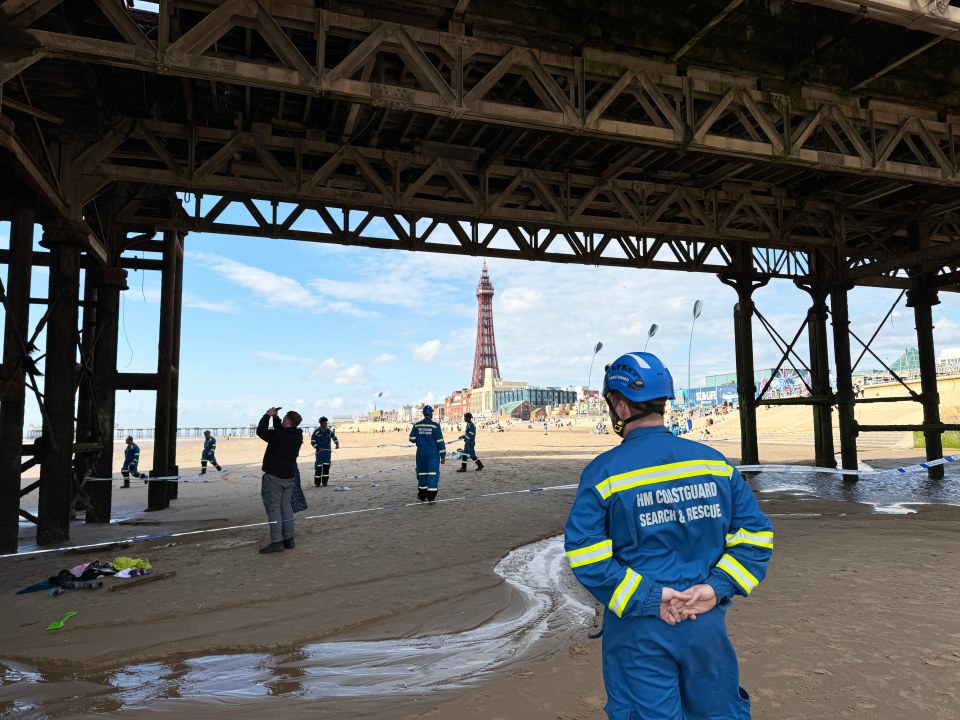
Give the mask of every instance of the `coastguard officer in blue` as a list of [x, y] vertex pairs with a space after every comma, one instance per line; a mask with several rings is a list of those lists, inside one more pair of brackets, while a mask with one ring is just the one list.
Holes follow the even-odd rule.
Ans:
[[418, 483], [418, 501], [434, 502], [437, 495], [440, 471], [440, 466], [445, 464], [446, 449], [440, 426], [432, 419], [433, 407], [427, 404], [423, 408], [423, 419], [413, 425], [408, 442], [416, 444], [416, 468]]
[[139, 473], [138, 468], [140, 450], [139, 446], [135, 444], [132, 436], [126, 437], [126, 447], [124, 453], [124, 463], [122, 467], [121, 472], [124, 481], [121, 487], [126, 488], [130, 488], [130, 476], [140, 479], [146, 478], [146, 475]]
[[461, 455], [461, 466], [456, 472], [466, 472], [468, 459], [476, 462], [476, 469], [479, 471], [483, 469], [484, 465], [477, 457], [475, 451], [476, 431], [476, 427], [472, 420], [472, 413], [468, 412], [463, 415], [466, 422], [464, 434], [457, 439], [464, 440], [464, 446]]
[[328, 418], [322, 415], [319, 419], [319, 427], [314, 430], [311, 437], [311, 445], [316, 449], [315, 458], [315, 473], [314, 480], [315, 486], [327, 486], [328, 482], [332, 455], [331, 442], [335, 444], [336, 449], [339, 449], [339, 442], [334, 429], [327, 427]]
[[201, 458], [201, 470], [200, 475], [206, 474], [208, 461], [212, 463], [219, 473], [222, 470], [221, 466], [217, 463], [215, 456], [216, 446], [216, 438], [212, 436], [211, 431], [205, 429], [204, 434], [204, 443]]
[[748, 596], [764, 578], [773, 547], [772, 526], [738, 471], [719, 452], [707, 446], [674, 435], [662, 424], [666, 400], [674, 396], [671, 374], [654, 354], [638, 352], [622, 356], [606, 368], [603, 391], [615, 432], [625, 438], [620, 445], [596, 457], [583, 472], [565, 530], [565, 548], [575, 577], [605, 606], [603, 634], [603, 671], [608, 700], [605, 710], [611, 720], [746, 720], [750, 718], [749, 697], [739, 685], [737, 658], [727, 634], [725, 616], [734, 595]]

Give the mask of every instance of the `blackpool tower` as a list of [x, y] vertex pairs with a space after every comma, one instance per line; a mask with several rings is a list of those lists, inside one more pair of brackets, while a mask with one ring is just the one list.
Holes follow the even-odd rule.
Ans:
[[492, 299], [493, 301], [494, 289], [490, 280], [485, 261], [476, 292], [478, 303], [478, 313], [475, 356], [472, 378], [471, 387], [475, 388], [483, 386], [485, 368], [492, 368], [494, 378], [500, 379], [494, 333]]

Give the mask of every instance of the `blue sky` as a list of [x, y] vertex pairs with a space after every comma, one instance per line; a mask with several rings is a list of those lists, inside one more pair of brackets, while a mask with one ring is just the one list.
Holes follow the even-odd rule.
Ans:
[[[231, 426], [255, 421], [270, 404], [298, 410], [311, 422], [319, 415], [352, 415], [424, 401], [435, 402], [470, 383], [476, 334], [476, 287], [484, 259], [193, 233], [186, 238], [179, 425]], [[600, 386], [603, 365], [622, 353], [643, 349], [651, 323], [660, 325], [648, 346], [672, 369], [677, 386], [685, 386], [693, 304], [700, 298], [705, 306], [693, 329], [690, 375], [695, 386], [708, 374], [735, 371], [732, 314], [736, 294], [712, 275], [620, 269], [492, 259], [486, 262], [494, 288], [494, 323], [502, 378], [544, 386]], [[131, 272], [123, 295], [118, 364], [120, 372], [155, 372], [159, 303], [159, 272]], [[784, 280], [757, 291], [757, 306], [785, 337], [792, 338], [810, 305], [806, 295]], [[896, 298], [897, 291], [859, 288], [850, 295], [854, 331], [866, 341]], [[888, 363], [916, 342], [912, 311], [900, 304], [873, 347]], [[124, 427], [153, 426], [154, 394], [145, 392], [118, 393], [117, 420]], [[957, 298], [944, 292], [934, 312], [936, 350], [960, 345]], [[757, 368], [773, 366], [780, 355], [758, 322], [754, 330]], [[45, 268], [35, 269], [33, 297], [45, 295], [48, 275]], [[27, 422], [41, 421], [35, 403], [28, 403]], [[9, 225], [0, 222], [0, 246], [8, 246]], [[604, 346], [590, 371], [594, 345], [600, 340]], [[797, 345], [806, 356], [806, 338]], [[860, 368], [877, 366], [868, 359]], [[34, 324], [42, 311], [34, 307]]]

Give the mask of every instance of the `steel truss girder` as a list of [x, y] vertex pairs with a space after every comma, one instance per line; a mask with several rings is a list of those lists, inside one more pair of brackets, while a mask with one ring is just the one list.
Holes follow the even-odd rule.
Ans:
[[[459, 217], [445, 217], [434, 214], [381, 212], [362, 207], [311, 202], [298, 203], [257, 201], [245, 196], [224, 196], [205, 209], [198, 197], [189, 214], [165, 220], [138, 214], [136, 207], [117, 217], [117, 223], [129, 228], [174, 229], [184, 232], [203, 232], [381, 248], [616, 267], [679, 270], [710, 273], [737, 273], [742, 272], [733, 241], [688, 239], [680, 237], [651, 237], [631, 233], [578, 231], [568, 228], [560, 229], [507, 221], [491, 222]], [[805, 277], [809, 267], [808, 252], [798, 248], [758, 247], [750, 254], [756, 276], [783, 278]], [[242, 211], [247, 223], [225, 220], [226, 215], [236, 219], [235, 211]]]
[[[396, 110], [656, 146], [831, 171], [960, 186], [960, 119], [915, 106], [898, 105], [807, 87], [795, 96], [760, 90], [759, 78], [691, 68], [682, 76], [674, 65], [584, 47], [581, 57], [546, 52], [495, 41], [340, 14], [303, 6], [250, 0], [162, 2], [158, 39], [150, 39], [123, 13], [106, 10], [110, 0], [98, 0], [104, 15], [121, 39], [113, 41], [29, 28], [22, 31], [50, 56], [136, 69], [144, 72], [207, 79], [310, 96], [323, 95]], [[221, 57], [215, 53], [215, 42], [236, 27], [254, 28], [269, 45], [277, 59]], [[170, 21], [181, 6], [206, 15], [172, 43]], [[293, 30], [309, 33], [316, 57], [306, 57], [288, 35]], [[504, 89], [518, 84], [500, 82], [509, 76], [523, 79], [524, 94]], [[351, 48], [326, 61], [334, 43]]]
[[77, 158], [73, 167], [86, 180], [85, 191], [91, 196], [112, 180], [145, 182], [200, 194], [246, 194], [280, 200], [363, 205], [387, 211], [447, 215], [480, 220], [528, 223], [582, 231], [638, 233], [706, 240], [748, 241], [802, 248], [836, 246], [833, 206], [824, 203], [798, 202], [771, 193], [725, 192], [658, 183], [602, 178], [584, 174], [538, 171], [498, 163], [482, 170], [475, 161], [291, 138], [263, 132], [240, 132], [143, 120], [125, 120]]

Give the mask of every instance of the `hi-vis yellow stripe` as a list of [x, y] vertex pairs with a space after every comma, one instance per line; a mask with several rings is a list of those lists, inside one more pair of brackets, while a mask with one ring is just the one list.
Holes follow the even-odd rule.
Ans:
[[734, 533], [726, 535], [726, 547], [729, 548], [742, 543], [773, 549], [774, 545], [773, 543], [774, 533], [769, 531], [753, 532], [740, 528]]
[[574, 568], [594, 563], [612, 557], [612, 540], [608, 539], [590, 546], [566, 552], [571, 568]]
[[626, 574], [623, 580], [617, 587], [613, 595], [609, 604], [609, 608], [620, 618], [628, 602], [639, 586], [643, 576], [628, 568]]
[[714, 460], [692, 460], [644, 468], [609, 477], [597, 485], [596, 489], [605, 500], [615, 493], [641, 486], [684, 479], [704, 475], [731, 477], [733, 472], [732, 466], [725, 462]]
[[755, 587], [759, 584], [759, 580], [734, 558], [728, 554], [724, 554], [716, 566], [724, 571], [749, 595]]

